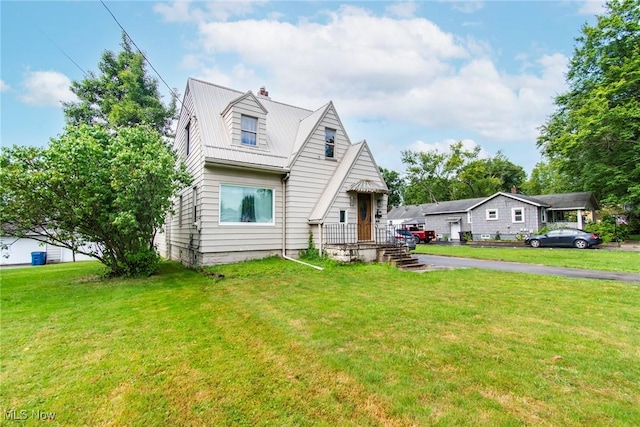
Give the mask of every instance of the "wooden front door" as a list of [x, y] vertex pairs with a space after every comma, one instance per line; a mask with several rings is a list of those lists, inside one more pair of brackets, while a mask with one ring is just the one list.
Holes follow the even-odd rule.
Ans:
[[372, 217], [371, 206], [371, 195], [364, 193], [359, 193], [358, 196], [358, 241], [371, 241], [371, 227], [372, 223], [371, 219]]

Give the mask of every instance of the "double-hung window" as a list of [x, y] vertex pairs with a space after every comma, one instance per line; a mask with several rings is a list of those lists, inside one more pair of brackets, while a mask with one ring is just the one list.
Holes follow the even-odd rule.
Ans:
[[516, 207], [518, 208], [512, 208], [512, 222], [515, 223], [523, 223], [524, 221], [524, 208], [520, 207]]
[[220, 224], [233, 224], [254, 223], [266, 225], [274, 225], [274, 190], [270, 188], [261, 188], [222, 184], [220, 187], [220, 203], [219, 220]]
[[257, 136], [258, 118], [242, 115], [241, 118], [241, 143], [244, 145], [256, 146], [257, 142]]
[[335, 158], [335, 140], [336, 130], [329, 128], [325, 128], [325, 158], [331, 158], [331, 159]]
[[498, 210], [496, 209], [487, 209], [486, 212], [486, 219], [489, 220], [498, 220]]
[[190, 122], [188, 122], [185, 128], [186, 138], [186, 156], [190, 155], [191, 135]]

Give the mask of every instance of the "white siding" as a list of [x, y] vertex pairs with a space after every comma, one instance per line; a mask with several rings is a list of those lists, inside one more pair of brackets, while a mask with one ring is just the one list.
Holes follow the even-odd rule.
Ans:
[[[291, 168], [290, 178], [287, 183], [286, 225], [287, 229], [287, 250], [298, 250], [307, 248], [310, 228], [308, 221], [310, 214], [335, 171], [346, 149], [350, 145], [334, 110], [330, 108], [324, 118], [315, 129], [309, 140], [302, 148], [295, 162]], [[335, 159], [325, 159], [325, 127], [336, 129], [335, 146]], [[319, 243], [319, 236], [314, 235], [315, 243]], [[316, 234], [317, 226], [312, 229]]]
[[[180, 158], [184, 160], [187, 168], [193, 179], [192, 185], [182, 190], [174, 201], [173, 206], [174, 214], [169, 216], [169, 221], [165, 226], [166, 258], [180, 260], [188, 264], [192, 264], [194, 257], [194, 253], [200, 245], [200, 234], [194, 223], [192, 216], [193, 204], [193, 188], [201, 189], [202, 185], [202, 172], [204, 160], [202, 145], [202, 137], [197, 117], [194, 113], [194, 102], [188, 87], [183, 102], [183, 107], [178, 121], [174, 143], [174, 149]], [[187, 156], [186, 151], [186, 127], [189, 123], [190, 141], [190, 150]]]
[[[214, 167], [206, 167], [204, 175], [201, 200], [202, 211], [201, 216], [202, 237], [199, 251], [209, 257], [214, 253], [246, 251], [282, 251], [282, 192], [281, 175], [246, 171], [237, 169]], [[237, 185], [273, 189], [275, 209], [273, 225], [253, 223], [239, 224], [219, 224], [219, 211], [220, 205], [219, 192], [221, 184]]]

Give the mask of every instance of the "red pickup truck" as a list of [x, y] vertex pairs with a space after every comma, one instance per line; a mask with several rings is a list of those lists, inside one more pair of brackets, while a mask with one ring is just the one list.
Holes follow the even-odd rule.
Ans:
[[428, 243], [433, 240], [435, 240], [436, 236], [435, 231], [431, 230], [420, 230], [419, 228], [415, 227], [410, 227], [409, 229], [412, 234], [418, 238], [420, 242], [427, 243]]

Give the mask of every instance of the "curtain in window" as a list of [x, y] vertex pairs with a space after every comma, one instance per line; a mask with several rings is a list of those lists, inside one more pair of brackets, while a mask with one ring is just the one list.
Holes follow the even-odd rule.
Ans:
[[252, 145], [256, 145], [257, 127], [257, 119], [252, 117], [242, 116], [241, 119], [241, 124], [242, 134], [241, 136], [242, 140], [242, 144]]
[[221, 197], [220, 222], [225, 223], [273, 223], [273, 190], [256, 188], [223, 185], [221, 188]]

